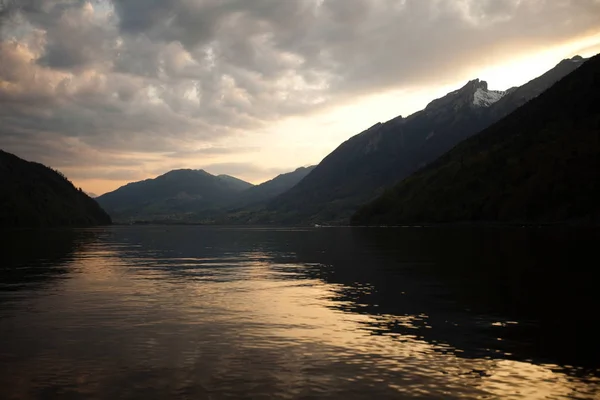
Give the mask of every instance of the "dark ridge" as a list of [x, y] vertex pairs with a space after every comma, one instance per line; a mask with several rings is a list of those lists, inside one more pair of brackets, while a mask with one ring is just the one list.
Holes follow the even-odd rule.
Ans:
[[12, 154], [0, 150], [0, 185], [3, 189], [0, 193], [0, 227], [44, 227], [105, 225], [111, 223], [111, 217], [99, 206], [97, 202], [75, 186], [61, 173], [38, 163], [26, 161]]
[[471, 221], [529, 223], [557, 223], [564, 222], [598, 224], [600, 215], [600, 103], [600, 56], [595, 56], [545, 92], [481, 133], [463, 142], [433, 163], [406, 179], [374, 201], [361, 208], [353, 217], [352, 223], [357, 225], [427, 223]]
[[[503, 93], [488, 90], [486, 82], [476, 79], [468, 82], [461, 88], [431, 102], [425, 109], [405, 118], [397, 117], [385, 123], [379, 123], [343, 143], [323, 160], [311, 173], [296, 186], [271, 201], [262, 215], [257, 217], [258, 222], [291, 224], [318, 223], [346, 224], [354, 212], [363, 204], [376, 198], [387, 188], [434, 161], [457, 144], [479, 132], [541, 93], [562, 77], [579, 67], [582, 63], [577, 59], [563, 61], [550, 71], [520, 87], [508, 89], [498, 101], [492, 99]], [[483, 101], [474, 101], [483, 94]]]

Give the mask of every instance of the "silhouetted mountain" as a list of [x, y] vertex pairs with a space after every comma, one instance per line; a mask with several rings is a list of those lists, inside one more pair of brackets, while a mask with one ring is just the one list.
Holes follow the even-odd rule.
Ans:
[[507, 91], [506, 95], [501, 98], [490, 111], [495, 119], [499, 119], [507, 115], [530, 100], [538, 96], [558, 81], [581, 65], [581, 64], [587, 60], [579, 56], [576, 56], [572, 58], [563, 60], [554, 68], [520, 87], [512, 88]]
[[244, 205], [259, 203], [273, 198], [285, 192], [297, 184], [315, 168], [315, 166], [310, 166], [308, 167], [301, 167], [292, 172], [281, 174], [270, 180], [246, 190], [242, 193], [239, 201], [235, 204], [246, 204]]
[[430, 103], [425, 109], [406, 118], [398, 117], [384, 123], [379, 123], [346, 141], [328, 156], [304, 179], [297, 185], [268, 204], [267, 211], [260, 216], [260, 222], [298, 223], [317, 222], [346, 222], [359, 206], [381, 194], [385, 188], [397, 182], [436, 159], [458, 143], [487, 127], [548, 88], [556, 81], [581, 65], [581, 57], [562, 62], [549, 72], [519, 88], [513, 88], [505, 92], [488, 90], [486, 82], [475, 80], [468, 82], [464, 87]]
[[219, 175], [216, 177], [220, 179], [224, 182], [233, 190], [238, 191], [244, 191], [253, 187], [254, 187], [254, 185], [250, 183], [229, 175], [221, 174], [223, 175]]
[[238, 198], [219, 213], [213, 213], [207, 221], [207, 222], [219, 224], [252, 224], [261, 223], [266, 214], [265, 205], [268, 201], [283, 193], [293, 187], [313, 170], [315, 166], [301, 167], [290, 173], [281, 174], [270, 180], [241, 192]]
[[128, 184], [114, 191], [98, 197], [99, 203], [116, 219], [121, 222], [144, 221], [222, 223], [242, 222], [237, 214], [240, 210], [245, 215], [261, 209], [265, 202], [282, 193], [296, 184], [315, 167], [300, 167], [292, 172], [280, 175], [273, 179], [256, 186], [234, 177], [227, 175], [214, 176], [202, 170], [183, 169], [171, 171], [156, 178]]
[[[435, 162], [405, 180], [376, 200], [360, 209], [353, 217], [353, 224], [395, 224], [423, 222], [486, 221], [545, 223], [566, 221], [597, 222], [600, 215], [600, 103], [600, 56], [595, 56], [547, 91], [481, 133], [463, 142]], [[582, 64], [577, 58], [573, 64]]]
[[68, 226], [89, 226], [107, 224], [111, 224], [111, 219], [97, 203], [80, 189], [75, 188], [71, 182], [60, 173], [38, 163], [26, 161], [12, 154], [0, 150], [0, 186], [2, 190], [0, 194], [0, 227], [45, 227]]
[[252, 185], [239, 179], [224, 175], [215, 176], [203, 170], [180, 169], [171, 171], [155, 178], [128, 184], [114, 191], [98, 197], [98, 202], [116, 219], [123, 220], [136, 219], [167, 220], [180, 220], [185, 219], [186, 214], [190, 215], [210, 209], [217, 208], [232, 201], [244, 188]]

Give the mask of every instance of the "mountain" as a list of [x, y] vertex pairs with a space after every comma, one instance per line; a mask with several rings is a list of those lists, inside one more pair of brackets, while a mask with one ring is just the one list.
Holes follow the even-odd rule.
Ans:
[[265, 209], [266, 203], [270, 200], [292, 188], [308, 175], [316, 166], [310, 166], [308, 167], [301, 167], [292, 172], [281, 174], [270, 180], [241, 192], [239, 197], [218, 213], [213, 213], [207, 221], [216, 224], [257, 224], [264, 223], [264, 217], [269, 214]]
[[254, 185], [250, 183], [229, 175], [227, 175], [221, 174], [223, 175], [218, 175], [217, 177], [230, 187], [232, 190], [237, 191], [243, 191], [248, 189], [254, 187]]
[[98, 197], [97, 201], [117, 220], [181, 220], [196, 213], [219, 207], [232, 201], [244, 189], [252, 186], [251, 184], [226, 175], [215, 176], [203, 170], [181, 169], [171, 171], [152, 179], [131, 183]]
[[259, 203], [273, 198], [283, 193], [293, 187], [312, 171], [316, 166], [310, 166], [308, 167], [301, 167], [292, 172], [281, 174], [270, 180], [250, 188], [241, 193], [239, 201], [235, 204], [246, 205]]
[[554, 68], [520, 87], [511, 88], [507, 91], [506, 95], [495, 104], [494, 107], [490, 110], [494, 119], [499, 119], [509, 114], [517, 108], [523, 105], [528, 101], [538, 96], [558, 81], [573, 71], [587, 60], [580, 56], [576, 56], [572, 58], [563, 60]]
[[287, 223], [346, 222], [359, 206], [381, 194], [385, 188], [398, 182], [433, 161], [459, 143], [490, 125], [548, 88], [556, 81], [581, 66], [581, 57], [576, 57], [570, 60], [565, 60], [542, 76], [518, 88], [512, 88], [504, 92], [489, 90], [486, 82], [477, 79], [469, 82], [463, 87], [431, 102], [425, 109], [405, 118], [399, 116], [385, 123], [379, 123], [343, 143], [323, 160], [308, 176], [291, 189], [271, 201], [261, 217], [261, 222]]
[[479, 134], [461, 143], [435, 162], [406, 179], [374, 201], [361, 208], [352, 219], [353, 224], [395, 224], [428, 222], [493, 221], [526, 223], [583, 222], [600, 223], [600, 107], [600, 55], [594, 57], [539, 96]]
[[72, 183], [60, 173], [38, 163], [26, 161], [12, 154], [0, 150], [0, 198], [0, 227], [47, 227], [70, 226], [88, 226], [110, 224], [111, 220], [107, 213], [91, 198], [80, 189], [76, 189]]
[[315, 166], [299, 168], [292, 172], [279, 175], [273, 179], [256, 186], [234, 177], [227, 175], [214, 176], [202, 170], [183, 169], [171, 171], [156, 178], [128, 184], [114, 191], [98, 197], [98, 202], [117, 220], [122, 222], [139, 221], [197, 222], [208, 223], [245, 223], [248, 215], [262, 208], [267, 201], [291, 188], [306, 176]]

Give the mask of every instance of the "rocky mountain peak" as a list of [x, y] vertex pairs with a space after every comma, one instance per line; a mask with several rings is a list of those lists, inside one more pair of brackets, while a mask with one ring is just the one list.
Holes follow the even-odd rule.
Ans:
[[479, 79], [474, 79], [467, 82], [464, 86], [459, 89], [449, 93], [445, 96], [429, 103], [425, 109], [426, 112], [434, 112], [444, 110], [455, 111], [466, 106], [473, 107], [488, 107], [504, 96], [505, 92], [501, 91], [488, 90], [488, 83]]
[[463, 91], [470, 91], [479, 89], [486, 90], [488, 89], [488, 85], [486, 81], [483, 81], [477, 78], [468, 82], [464, 87], [458, 90]]
[[573, 66], [578, 67], [588, 60], [587, 58], [583, 58], [582, 56], [576, 55], [575, 57], [563, 59], [560, 63], [557, 64], [556, 68], [564, 67], [565, 68], [572, 68]]

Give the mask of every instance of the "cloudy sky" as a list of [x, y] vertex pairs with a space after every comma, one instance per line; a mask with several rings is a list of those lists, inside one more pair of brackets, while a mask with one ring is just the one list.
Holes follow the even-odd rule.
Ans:
[[212, 173], [227, 173], [257, 183], [299, 166], [317, 163], [341, 142], [377, 122], [418, 111], [430, 101], [477, 77], [488, 81], [492, 90], [521, 84], [553, 67], [559, 60], [578, 54], [589, 56], [600, 52], [600, 0], [92, 0], [0, 0], [0, 148], [30, 160], [38, 161], [59, 169], [85, 190], [101, 194], [130, 181], [155, 176], [175, 168], [203, 168]]

